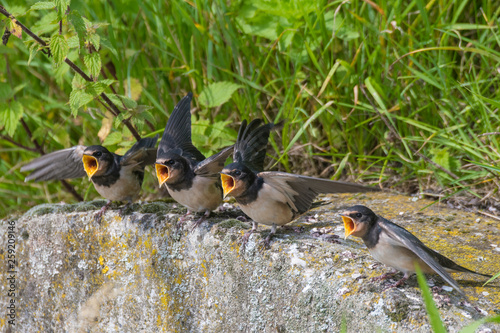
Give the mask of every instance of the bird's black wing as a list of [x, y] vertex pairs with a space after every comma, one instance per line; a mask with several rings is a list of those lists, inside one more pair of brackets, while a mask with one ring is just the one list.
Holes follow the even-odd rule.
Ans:
[[124, 166], [126, 165], [135, 164], [141, 166], [142, 168], [148, 165], [154, 164], [156, 160], [156, 156], [157, 150], [155, 147], [158, 140], [158, 134], [154, 138], [145, 138], [141, 139], [134, 144], [125, 154], [120, 160], [120, 164]]
[[25, 178], [25, 181], [35, 180], [35, 181], [58, 180], [84, 177], [86, 174], [82, 160], [83, 153], [87, 147], [82, 145], [78, 145], [73, 147], [57, 151], [47, 154], [35, 159], [21, 168], [21, 172], [34, 170], [33, 172]]
[[205, 159], [204, 155], [195, 147], [193, 146], [191, 138], [191, 119], [190, 106], [192, 97], [192, 93], [190, 92], [177, 104], [172, 112], [170, 117], [167, 122], [163, 135], [159, 144], [157, 154], [158, 158], [162, 157], [168, 152], [174, 150], [180, 155], [192, 160], [201, 161]]
[[385, 219], [380, 219], [379, 222], [380, 227], [388, 234], [390, 238], [401, 244], [401, 246], [406, 247], [416, 255], [423, 261], [455, 289], [464, 295], [465, 295], [458, 284], [449, 274], [444, 268], [445, 267], [454, 269], [449, 266], [456, 266], [461, 267], [449, 259], [424, 245], [418, 238], [405, 229]]
[[233, 153], [234, 146], [230, 146], [216, 154], [211, 156], [197, 164], [194, 169], [194, 173], [198, 175], [205, 176], [214, 176], [219, 177], [219, 173], [223, 170], [226, 159], [231, 155], [232, 151]]
[[238, 163], [243, 163], [254, 172], [258, 172], [264, 170], [264, 161], [266, 154], [268, 141], [271, 129], [276, 126], [274, 123], [269, 123], [261, 126], [262, 119], [255, 119], [247, 125], [246, 119], [243, 121], [240, 127], [237, 139], [234, 148], [233, 160]]
[[353, 193], [360, 192], [377, 191], [377, 189], [356, 184], [304, 176], [281, 172], [276, 172], [271, 171], [267, 172], [261, 172], [256, 175], [263, 178], [265, 182], [277, 189], [287, 197], [289, 206], [300, 215], [310, 209], [311, 205], [318, 194], [323, 193]]

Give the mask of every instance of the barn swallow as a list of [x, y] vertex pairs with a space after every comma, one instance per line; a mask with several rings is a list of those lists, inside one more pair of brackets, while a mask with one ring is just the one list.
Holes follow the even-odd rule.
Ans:
[[36, 159], [21, 168], [21, 172], [35, 170], [26, 177], [25, 181], [33, 180], [38, 181], [70, 179], [83, 177], [87, 175], [100, 195], [108, 200], [107, 204], [100, 210], [96, 217], [98, 221], [113, 201], [126, 201], [130, 203], [138, 197], [143, 182], [145, 165], [153, 164], [156, 158], [156, 144], [158, 136], [152, 138], [144, 138], [135, 143], [123, 156], [110, 152], [104, 147], [99, 145], [87, 146], [79, 145], [47, 154]]
[[207, 158], [192, 144], [191, 135], [191, 120], [190, 105], [193, 93], [188, 93], [175, 107], [167, 123], [161, 140], [158, 147], [156, 163], [156, 172], [160, 187], [165, 184], [171, 197], [179, 203], [188, 208], [187, 216], [191, 212], [203, 212], [203, 216], [195, 222], [193, 229], [206, 219], [221, 203], [223, 199], [221, 183], [218, 174], [222, 169], [227, 158], [233, 152], [233, 146], [226, 148], [217, 154]]
[[275, 234], [277, 226], [282, 226], [292, 221], [310, 209], [314, 199], [321, 193], [356, 192], [364, 192], [376, 190], [371, 188], [355, 184], [304, 176], [281, 172], [268, 171], [262, 172], [270, 130], [276, 125], [272, 123], [261, 125], [262, 119], [256, 119], [249, 123], [243, 121], [240, 127], [234, 150], [233, 158], [234, 162], [224, 167], [221, 173], [222, 184], [225, 197], [229, 195], [233, 196], [239, 204], [242, 211], [253, 220], [253, 226], [250, 232], [243, 237], [243, 244], [247, 241], [249, 236], [256, 230], [259, 223], [273, 226], [269, 235], [263, 243], [268, 246], [271, 238]]
[[380, 216], [376, 215], [373, 211], [366, 207], [361, 205], [357, 205], [349, 208], [341, 214], [345, 229], [345, 238], [351, 235], [362, 238], [372, 256], [378, 261], [397, 270], [404, 272], [404, 277], [389, 287], [396, 287], [404, 283], [415, 270], [416, 263], [424, 273], [435, 273], [439, 275], [456, 290], [465, 295], [455, 280], [448, 274], [451, 272], [461, 272], [470, 273], [487, 277], [492, 277], [489, 275], [478, 273], [457, 264], [450, 259], [429, 248], [407, 230]]

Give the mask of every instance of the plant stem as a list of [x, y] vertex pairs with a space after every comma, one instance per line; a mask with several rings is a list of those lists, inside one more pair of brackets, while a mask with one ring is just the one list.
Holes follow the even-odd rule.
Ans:
[[[26, 33], [30, 36], [37, 42], [43, 46], [48, 47], [46, 43], [29, 29], [21, 23], [19, 21], [15, 20], [15, 23]], [[86, 74], [74, 63], [70, 59], [65, 58], [65, 62], [77, 73], [88, 82], [94, 81]], [[111, 101], [107, 95], [104, 92], [99, 95], [109, 106], [113, 111], [114, 115], [116, 116], [121, 113], [117, 106]], [[129, 118], [122, 121], [127, 127], [130, 131], [136, 140], [140, 140], [141, 137], [135, 128], [131, 123]], [[7, 17], [11, 19], [15, 19], [10, 13], [6, 11], [4, 7], [0, 5], [0, 13]], [[48, 53], [44, 52], [50, 56], [50, 49], [48, 49]], [[45, 52], [46, 50], [41, 49]]]

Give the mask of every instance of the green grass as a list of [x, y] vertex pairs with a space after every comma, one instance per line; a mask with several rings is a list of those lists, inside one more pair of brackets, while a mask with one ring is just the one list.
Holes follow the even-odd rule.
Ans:
[[[234, 141], [240, 120], [263, 117], [270, 121], [286, 120], [283, 130], [272, 138], [274, 168], [283, 170], [376, 184], [412, 193], [429, 189], [442, 191], [446, 196], [461, 191], [481, 198], [490, 193], [490, 201], [498, 191], [498, 170], [486, 167], [498, 165], [500, 142], [497, 135], [480, 135], [498, 131], [500, 123], [499, 106], [500, 35], [498, 29], [500, 10], [495, 1], [378, 1], [376, 6], [360, 0], [330, 2], [305, 0], [285, 1], [141, 1], [81, 1], [72, 3], [70, 13], [77, 11], [92, 22], [81, 38], [101, 47], [99, 52], [105, 76], [116, 81], [110, 85], [116, 92], [152, 109], [130, 107], [125, 113], [143, 136], [161, 132], [174, 105], [189, 91], [194, 91], [194, 142], [205, 153], [210, 153]], [[0, 130], [0, 210], [4, 214], [27, 209], [38, 203], [75, 200], [56, 182], [24, 184], [19, 168], [26, 161], [39, 155], [14, 145], [10, 140], [27, 147], [35, 147], [13, 109], [21, 105], [22, 119], [47, 152], [78, 144], [97, 144], [103, 141], [112, 150], [122, 151], [133, 143], [133, 137], [120, 120], [103, 122], [106, 111], [98, 101], [90, 101], [78, 109], [70, 98], [73, 83], [78, 89], [83, 83], [74, 79], [74, 73], [66, 64], [52, 65], [64, 52], [50, 59], [39, 51], [30, 58], [30, 38], [24, 33], [22, 41], [12, 35], [6, 47], [0, 47], [0, 89], [2, 109], [9, 107], [12, 123]], [[28, 27], [47, 40], [58, 31], [57, 12], [53, 9], [27, 11], [35, 1], [0, 1], [1, 4]], [[83, 60], [88, 56], [87, 48], [75, 49], [76, 42], [66, 55], [87, 73], [98, 70], [96, 61], [87, 68]], [[71, 181], [78, 192], [90, 199], [98, 196], [87, 179]], [[62, 35], [66, 41], [78, 34], [63, 14]], [[150, 174], [145, 185], [145, 192], [155, 192], [155, 178]], [[6, 112], [0, 109], [2, 124], [7, 125]], [[10, 22], [3, 20], [2, 31]], [[103, 91], [113, 94], [109, 87]]]

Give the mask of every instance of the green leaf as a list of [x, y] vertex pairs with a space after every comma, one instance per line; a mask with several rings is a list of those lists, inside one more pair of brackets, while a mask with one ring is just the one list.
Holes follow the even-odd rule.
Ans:
[[75, 118], [77, 114], [79, 109], [79, 108], [87, 104], [93, 100], [94, 98], [93, 96], [87, 93], [86, 93], [82, 90], [73, 90], [70, 95], [69, 100], [69, 102], [72, 114]]
[[107, 146], [114, 145], [122, 141], [122, 133], [118, 132], [113, 132], [109, 134], [103, 142], [102, 145]]
[[228, 101], [236, 90], [242, 87], [241, 85], [225, 81], [213, 83], [205, 87], [201, 93], [198, 100], [203, 106], [210, 107], [216, 107], [221, 105]]
[[104, 91], [107, 86], [103, 84], [100, 82], [90, 82], [87, 84], [86, 91], [87, 92], [95, 97], [99, 95]]
[[75, 30], [77, 33], [80, 44], [81, 45], [84, 43], [84, 39], [86, 35], [86, 31], [87, 32], [85, 23], [81, 15], [80, 14], [77, 10], [71, 10], [68, 17]]
[[66, 57], [68, 53], [69, 49], [67, 42], [63, 36], [57, 33], [52, 36], [52, 37], [49, 44], [56, 66], [58, 66], [63, 62]]
[[133, 109], [137, 107], [137, 103], [133, 100], [129, 98], [122, 95], [116, 95], [112, 94], [114, 95], [108, 95], [109, 99], [118, 107], [122, 109], [124, 105], [126, 109]]
[[100, 36], [96, 33], [94, 33], [89, 36], [89, 40], [95, 48], [98, 52], [100, 48]]
[[30, 9], [31, 10], [32, 10], [51, 9], [55, 7], [55, 2], [51, 1], [49, 2], [38, 2], [32, 5]]
[[57, 11], [57, 20], [59, 21], [63, 20], [63, 19], [70, 4], [70, 0], [55, 0], [55, 3]]
[[87, 68], [90, 72], [90, 73], [95, 81], [98, 77], [101, 69], [101, 59], [99, 53], [93, 53], [85, 55], [84, 59], [84, 63]]
[[429, 318], [430, 323], [434, 333], [445, 333], [447, 332], [440, 317], [439, 312], [432, 297], [432, 295], [426, 281], [424, 276], [418, 264], [415, 265], [416, 270], [418, 283], [421, 289], [423, 298]]
[[79, 50], [80, 46], [80, 42], [78, 36], [73, 36], [69, 38], [68, 39], [67, 41], [69, 49], [78, 48]]
[[72, 82], [72, 89], [74, 90], [78, 89], [82, 89], [86, 87], [87, 81], [84, 79], [79, 75], [74, 75]]
[[10, 106], [8, 103], [0, 103], [0, 123], [3, 124], [9, 136], [13, 136], [21, 118], [23, 114], [23, 107], [21, 103], [17, 101], [10, 102]]

